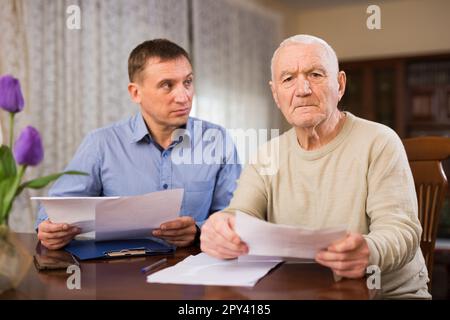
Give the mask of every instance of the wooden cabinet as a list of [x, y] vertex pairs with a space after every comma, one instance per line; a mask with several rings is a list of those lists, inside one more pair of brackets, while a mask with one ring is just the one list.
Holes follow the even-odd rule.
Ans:
[[351, 62], [341, 63], [341, 70], [345, 71], [347, 75], [347, 86], [346, 91], [340, 105], [341, 110], [347, 110], [363, 118], [386, 124], [392, 128], [402, 137], [406, 137], [405, 126], [404, 108], [405, 92], [405, 61], [402, 59], [388, 59], [384, 60], [378, 60]]
[[428, 134], [443, 135], [449, 135], [450, 131], [450, 56], [449, 58], [440, 60], [432, 60], [428, 61], [421, 59], [411, 61], [408, 66], [407, 87], [408, 102], [411, 106], [409, 115], [407, 132], [412, 136]]
[[411, 57], [358, 61], [348, 61], [341, 63], [340, 68], [347, 73], [347, 86], [345, 94], [340, 104], [340, 108], [351, 112], [364, 118], [386, 124], [395, 130], [401, 138], [423, 135], [450, 135], [450, 54], [443, 55], [416, 57]]

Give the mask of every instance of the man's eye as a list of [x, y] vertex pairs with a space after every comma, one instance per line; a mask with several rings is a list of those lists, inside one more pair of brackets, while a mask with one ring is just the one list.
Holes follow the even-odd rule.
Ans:
[[282, 81], [283, 83], [287, 83], [291, 81], [292, 81], [293, 78], [290, 76], [288, 77], [283, 79]]
[[193, 81], [192, 79], [188, 79], [184, 81], [184, 85], [187, 87], [191, 86]]
[[312, 72], [311, 75], [313, 78], [318, 78], [322, 77], [322, 74], [316, 72]]
[[165, 89], [170, 89], [172, 88], [172, 84], [169, 82], [165, 82], [161, 84], [161, 87]]

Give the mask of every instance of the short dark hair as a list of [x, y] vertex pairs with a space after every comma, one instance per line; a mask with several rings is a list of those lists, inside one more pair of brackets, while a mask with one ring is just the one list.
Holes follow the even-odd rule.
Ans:
[[190, 64], [191, 62], [189, 55], [183, 48], [172, 42], [166, 39], [152, 39], [144, 42], [140, 44], [135, 48], [131, 51], [128, 61], [128, 72], [130, 83], [138, 76], [140, 72], [144, 70], [146, 64], [149, 58], [153, 58], [156, 57], [161, 59], [161, 61], [173, 60], [184, 56], [188, 60]]

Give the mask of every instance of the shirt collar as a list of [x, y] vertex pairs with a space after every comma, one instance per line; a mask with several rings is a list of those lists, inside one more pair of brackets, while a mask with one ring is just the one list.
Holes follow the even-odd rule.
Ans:
[[[145, 122], [145, 121], [141, 112], [140, 112], [134, 117], [133, 121], [134, 121], [132, 128], [132, 142], [134, 143], [139, 142], [145, 139], [147, 139], [148, 144], [149, 143], [153, 141], [153, 140]], [[183, 126], [179, 128], [182, 129], [188, 129], [186, 130], [191, 133], [193, 124], [192, 123], [192, 118], [189, 117], [187, 123]], [[181, 142], [181, 140], [176, 140], [178, 141], [173, 141], [173, 145], [174, 144]], [[183, 136], [187, 136], [190, 134], [188, 133], [187, 133]]]
[[133, 143], [138, 142], [142, 140], [147, 137], [150, 137], [147, 127], [141, 112], [137, 113], [139, 114], [136, 114], [133, 120], [132, 131], [132, 141]]

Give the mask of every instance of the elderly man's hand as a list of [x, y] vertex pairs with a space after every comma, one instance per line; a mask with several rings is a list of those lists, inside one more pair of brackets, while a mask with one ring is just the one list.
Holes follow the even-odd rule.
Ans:
[[242, 242], [238, 235], [234, 230], [235, 221], [235, 217], [229, 213], [217, 212], [209, 217], [203, 226], [200, 239], [201, 239], [201, 250], [211, 256], [222, 259], [232, 259], [244, 254], [248, 253], [248, 248], [246, 244]]
[[325, 250], [320, 251], [316, 256], [316, 261], [320, 264], [325, 266], [331, 268], [336, 275], [348, 278], [359, 278], [364, 277], [368, 264], [370, 253], [366, 241], [362, 235], [357, 233], [350, 233], [343, 239], [337, 241], [332, 244]]
[[77, 227], [73, 227], [65, 223], [53, 223], [47, 220], [40, 223], [38, 227], [38, 238], [45, 247], [51, 250], [57, 250], [63, 247], [69, 243], [81, 230]]
[[197, 230], [194, 219], [189, 216], [182, 216], [174, 220], [161, 224], [160, 228], [153, 230], [152, 235], [165, 240], [170, 243], [177, 246], [184, 247], [191, 245], [194, 242]]

